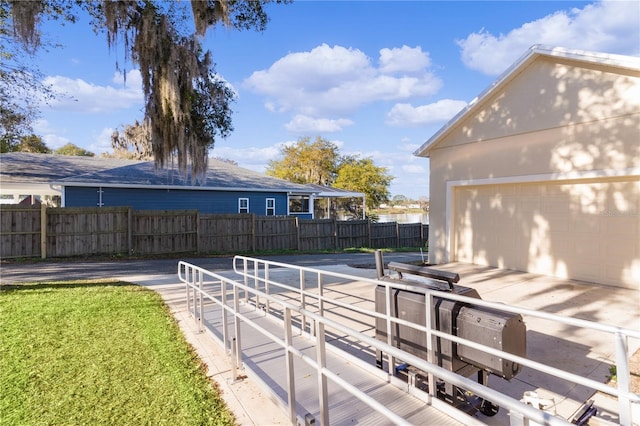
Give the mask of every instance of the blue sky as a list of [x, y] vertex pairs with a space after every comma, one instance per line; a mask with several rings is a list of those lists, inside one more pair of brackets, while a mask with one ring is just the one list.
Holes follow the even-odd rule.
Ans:
[[[640, 55], [640, 1], [465, 1], [300, 1], [285, 5], [268, 5], [270, 21], [265, 32], [246, 31], [240, 32], [219, 27], [209, 31], [202, 43], [212, 51], [217, 71], [237, 92], [237, 100], [233, 105], [235, 131], [226, 139], [217, 140], [211, 155], [235, 160], [240, 166], [262, 172], [270, 159], [277, 159], [282, 145], [295, 142], [300, 138], [320, 136], [337, 144], [341, 153], [372, 158], [377, 165], [386, 167], [393, 177], [390, 193], [415, 198], [429, 195], [429, 161], [411, 154], [488, 86], [534, 44], [636, 56]], [[39, 54], [35, 60], [51, 86], [65, 96], [42, 107], [42, 116], [34, 127], [51, 149], [70, 142], [96, 153], [111, 151], [109, 137], [113, 130], [143, 117], [143, 102], [139, 74], [132, 64], [124, 64], [122, 47], [109, 52], [104, 34], [94, 34], [86, 18], [75, 24], [44, 23], [43, 30], [47, 39], [63, 46]], [[116, 70], [116, 61], [127, 71], [127, 84]]]

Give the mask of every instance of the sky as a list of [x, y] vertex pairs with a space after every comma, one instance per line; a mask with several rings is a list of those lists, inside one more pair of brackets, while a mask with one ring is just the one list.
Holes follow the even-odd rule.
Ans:
[[[535, 44], [640, 57], [640, 1], [396, 1], [296, 1], [286, 5], [269, 4], [266, 9], [270, 19], [265, 32], [231, 30], [223, 27], [211, 28], [201, 42], [212, 52], [216, 72], [234, 89], [237, 99], [232, 105], [234, 131], [227, 139], [217, 139], [210, 156], [234, 160], [242, 167], [264, 173], [269, 161], [281, 159], [281, 148], [302, 138], [321, 137], [338, 145], [341, 154], [371, 158], [377, 166], [385, 167], [393, 179], [389, 189], [392, 196], [399, 195], [414, 199], [429, 196], [429, 160], [412, 154]], [[108, 50], [105, 34], [95, 34], [84, 16], [78, 23], [61, 26], [58, 22], [43, 22], [45, 39], [61, 46], [40, 52], [35, 60], [47, 82], [60, 96], [55, 101], [41, 105], [41, 116], [33, 128], [53, 150], [69, 142], [98, 154], [111, 151], [110, 136], [113, 130], [143, 118], [143, 97], [138, 69], [125, 61], [123, 46]]]

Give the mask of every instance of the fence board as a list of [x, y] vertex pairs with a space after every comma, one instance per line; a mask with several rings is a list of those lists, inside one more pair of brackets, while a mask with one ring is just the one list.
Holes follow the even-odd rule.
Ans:
[[298, 243], [297, 218], [288, 216], [275, 216], [271, 217], [255, 217], [255, 237], [256, 245], [255, 250], [294, 250], [298, 248]]
[[398, 237], [397, 233], [398, 229], [396, 222], [387, 222], [383, 223], [372, 223], [370, 227], [371, 237], [371, 248], [377, 248], [398, 247]]
[[336, 221], [332, 219], [322, 219], [320, 220], [301, 220], [298, 222], [299, 242], [301, 251], [331, 250], [336, 248]]
[[422, 230], [422, 223], [412, 223], [410, 224], [398, 224], [398, 247], [422, 247], [423, 243]]
[[230, 253], [245, 252], [253, 250], [253, 227], [254, 215], [250, 214], [201, 214], [199, 224], [200, 252]]
[[127, 252], [127, 242], [128, 228], [127, 224], [128, 208], [124, 207], [96, 207], [92, 208], [46, 208], [47, 222], [47, 256], [52, 257], [86, 256], [91, 255], [123, 253]]
[[41, 220], [40, 222], [41, 208], [38, 206], [3, 205], [0, 211], [0, 258], [37, 257], [41, 256]]
[[132, 212], [132, 227], [133, 253], [138, 254], [156, 254], [193, 252], [197, 251], [197, 224], [198, 214], [197, 210], [141, 210]]
[[[308, 251], [342, 249], [353, 247], [365, 247], [380, 248], [401, 246], [406, 247], [424, 247], [428, 237], [428, 225], [412, 224], [374, 223], [364, 220], [349, 221], [321, 220], [299, 220], [293, 216], [257, 217], [252, 214], [214, 214], [200, 215], [196, 210], [166, 211], [134, 211], [125, 207], [110, 208], [94, 207], [90, 208], [67, 208], [45, 209], [46, 237], [46, 255], [52, 257], [79, 256], [120, 253], [150, 254], [196, 252], [230, 254], [262, 250], [295, 250]], [[41, 257], [41, 211], [39, 207], [25, 206], [3, 206], [0, 210], [0, 257]]]
[[340, 249], [352, 248], [369, 247], [370, 245], [369, 237], [370, 239], [369, 220], [357, 220], [355, 221], [345, 221], [337, 222], [336, 230], [337, 248]]

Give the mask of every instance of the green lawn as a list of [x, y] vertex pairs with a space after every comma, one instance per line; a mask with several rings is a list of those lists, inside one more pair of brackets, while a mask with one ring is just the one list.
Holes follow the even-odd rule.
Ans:
[[156, 292], [128, 283], [92, 281], [88, 282], [52, 282], [4, 286], [0, 292], [0, 423], [8, 425], [73, 425], [77, 424], [96, 425], [232, 425], [236, 422], [222, 400], [218, 391], [206, 376], [203, 365], [186, 342], [168, 309]]

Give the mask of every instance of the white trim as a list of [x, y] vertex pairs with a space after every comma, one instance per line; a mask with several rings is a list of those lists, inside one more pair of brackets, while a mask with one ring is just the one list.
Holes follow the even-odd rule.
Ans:
[[609, 169], [586, 171], [577, 171], [565, 173], [558, 173], [531, 175], [511, 176], [495, 178], [484, 178], [463, 180], [449, 181], [446, 182], [445, 203], [445, 233], [446, 237], [445, 246], [444, 262], [452, 262], [452, 256], [453, 230], [452, 228], [453, 214], [454, 188], [468, 186], [499, 185], [522, 183], [536, 183], [595, 179], [599, 178], [634, 177], [640, 177], [640, 167], [620, 169]]
[[51, 183], [51, 185], [58, 185], [66, 187], [105, 187], [131, 189], [141, 189], [176, 190], [188, 190], [211, 191], [242, 192], [260, 192], [283, 193], [289, 193], [293, 192], [306, 195], [311, 195], [315, 193], [314, 191], [305, 192], [297, 189], [294, 190], [289, 188], [263, 188], [221, 187], [184, 186], [176, 185], [155, 185], [111, 183], [94, 183], [72, 182], [66, 182], [56, 181]]

